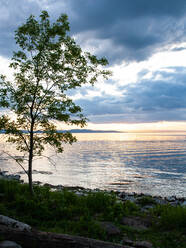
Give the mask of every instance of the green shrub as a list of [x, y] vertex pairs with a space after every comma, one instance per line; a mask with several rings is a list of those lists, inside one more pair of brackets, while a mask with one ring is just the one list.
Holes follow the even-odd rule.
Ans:
[[[153, 219], [154, 223], [152, 227], [148, 230], [144, 232], [138, 232], [133, 228], [128, 227], [121, 224], [121, 219], [125, 216], [144, 216], [139, 207], [134, 203], [130, 201], [121, 202], [117, 199], [116, 195], [105, 192], [90, 193], [82, 196], [78, 196], [74, 193], [70, 192], [66, 190], [57, 192], [51, 192], [49, 187], [38, 186], [34, 186], [35, 196], [30, 196], [28, 184], [19, 184], [18, 182], [12, 181], [0, 180], [0, 191], [1, 195], [0, 208], [0, 213], [24, 222], [40, 230], [56, 232], [83, 236], [110, 241], [119, 241], [120, 236], [114, 237], [108, 237], [100, 226], [99, 221], [110, 221], [120, 227], [120, 228], [130, 239], [141, 238], [147, 240], [154, 240], [156, 247], [171, 248], [182, 248], [185, 242], [186, 216], [186, 208], [180, 207], [175, 207], [168, 205], [156, 205], [146, 213], [145, 217], [149, 217]], [[143, 197], [140, 204], [145, 204], [151, 201], [150, 197]], [[180, 246], [175, 246], [178, 239], [181, 244]], [[174, 236], [170, 234], [174, 232]]]
[[130, 201], [126, 200], [128, 201], [125, 201], [124, 206], [124, 211], [125, 215], [127, 215], [139, 213], [140, 208], [134, 203]]
[[167, 206], [166, 208], [165, 206], [161, 214], [160, 221], [160, 225], [165, 229], [178, 229], [176, 230], [186, 229], [186, 208], [179, 206], [175, 207], [171, 206]]
[[73, 232], [81, 236], [85, 236], [87, 237], [99, 239], [105, 240], [106, 239], [106, 235], [104, 230], [100, 227], [100, 225], [93, 220], [92, 219], [90, 216], [82, 216], [79, 221], [76, 221], [76, 223], [72, 228]]
[[0, 214], [2, 215], [6, 215], [7, 213], [7, 209], [3, 203], [0, 203]]
[[154, 197], [148, 196], [144, 196], [140, 198], [138, 198], [137, 203], [139, 203], [142, 207], [147, 205], [156, 204], [156, 201], [152, 198]]
[[99, 192], [95, 193], [89, 193], [88, 196], [85, 197], [87, 207], [93, 212], [96, 213], [105, 212], [110, 208], [108, 207], [113, 206], [116, 201], [116, 199], [115, 195], [111, 195], [105, 192]]

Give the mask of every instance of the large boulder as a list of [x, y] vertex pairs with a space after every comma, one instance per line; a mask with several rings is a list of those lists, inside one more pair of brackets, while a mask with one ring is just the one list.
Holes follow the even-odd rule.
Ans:
[[121, 220], [121, 224], [129, 226], [137, 230], [147, 230], [149, 226], [150, 227], [152, 223], [152, 220], [145, 218], [132, 216], [130, 217], [123, 217], [122, 222]]
[[12, 241], [3, 241], [1, 242], [0, 243], [0, 248], [23, 248], [21, 246], [16, 243]]
[[0, 215], [0, 224], [12, 228], [22, 231], [31, 231], [31, 226], [30, 226], [26, 224], [11, 218], [3, 215]]

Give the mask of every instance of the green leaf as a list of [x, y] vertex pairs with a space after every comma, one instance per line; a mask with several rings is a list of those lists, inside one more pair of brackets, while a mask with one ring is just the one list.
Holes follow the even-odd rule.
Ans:
[[[34, 156], [41, 156], [47, 144], [54, 147], [57, 152], [63, 152], [63, 143], [67, 143], [71, 144], [77, 140], [71, 133], [61, 133], [57, 132], [57, 127], [54, 123], [57, 121], [71, 125], [76, 125], [82, 127], [85, 125], [87, 120], [82, 113], [81, 107], [77, 105], [67, 96], [70, 89], [74, 89], [82, 86], [85, 84], [94, 84], [98, 81], [100, 77], [105, 78], [111, 74], [108, 70], [103, 70], [102, 66], [106, 66], [109, 62], [104, 58], [99, 59], [94, 55], [84, 52], [68, 34], [70, 28], [67, 15], [60, 15], [56, 22], [51, 23], [49, 15], [46, 11], [42, 11], [39, 19], [32, 15], [27, 19], [25, 23], [18, 28], [15, 33], [15, 40], [20, 49], [13, 53], [12, 61], [10, 67], [15, 70], [13, 82], [7, 81], [5, 76], [0, 76], [0, 107], [6, 107], [11, 114], [10, 116], [5, 115], [0, 117], [0, 129], [5, 131], [9, 137], [7, 141], [16, 144], [16, 148], [21, 152], [26, 152], [28, 156], [28, 171], [32, 174], [32, 162]], [[22, 162], [21, 160], [16, 162]]]

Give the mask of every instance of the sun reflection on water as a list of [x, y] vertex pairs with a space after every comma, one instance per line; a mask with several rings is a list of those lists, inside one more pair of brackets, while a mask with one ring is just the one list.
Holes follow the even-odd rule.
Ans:
[[[46, 158], [39, 159], [34, 161], [34, 170], [39, 171], [48, 171], [53, 174], [39, 173], [34, 173], [33, 177], [35, 181], [47, 182], [55, 185], [59, 184], [71, 186], [81, 186], [91, 188], [99, 188], [113, 190], [124, 190], [129, 192], [146, 193], [157, 195], [169, 195], [186, 196], [186, 167], [185, 163], [186, 159], [186, 133], [177, 133], [88, 133], [74, 134], [78, 137], [78, 142], [72, 145], [65, 145], [63, 154], [55, 155], [52, 149], [47, 149], [44, 155], [52, 156], [56, 166], [51, 165]], [[12, 172], [20, 171], [20, 168], [13, 162], [9, 160], [4, 160], [1, 156], [0, 163], [0, 169]], [[14, 145], [6, 144], [8, 151], [15, 155], [17, 154]], [[0, 149], [5, 148], [4, 140], [1, 138]], [[26, 175], [21, 176], [26, 180]]]
[[89, 141], [96, 140], [101, 141], [105, 140], [116, 141], [154, 141], [160, 140], [158, 141], [175, 140], [185, 140], [186, 138], [186, 132], [177, 132], [171, 133], [171, 132], [151, 133], [124, 133], [120, 132], [122, 133], [81, 133], [73, 134], [77, 137], [78, 141]]

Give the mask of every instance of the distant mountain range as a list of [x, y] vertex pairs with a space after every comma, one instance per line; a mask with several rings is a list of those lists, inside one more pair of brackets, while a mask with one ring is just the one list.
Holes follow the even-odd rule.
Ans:
[[[155, 133], [153, 134], [160, 133], [186, 133], [186, 131], [180, 130], [137, 130], [123, 131], [107, 130], [100, 130], [84, 129], [71, 129], [69, 130], [57, 130], [57, 132], [62, 133], [68, 132], [75, 133]], [[0, 134], [4, 134], [5, 132], [4, 130], [0, 130]], [[37, 130], [39, 131], [35, 131], [35, 133], [43, 133], [43, 131]], [[21, 131], [24, 133], [28, 133], [28, 131], [24, 130]]]
[[72, 133], [122, 133], [120, 131], [108, 130], [99, 130], [85, 129], [73, 129], [69, 130], [59, 131], [60, 132], [68, 132], [68, 131]]

